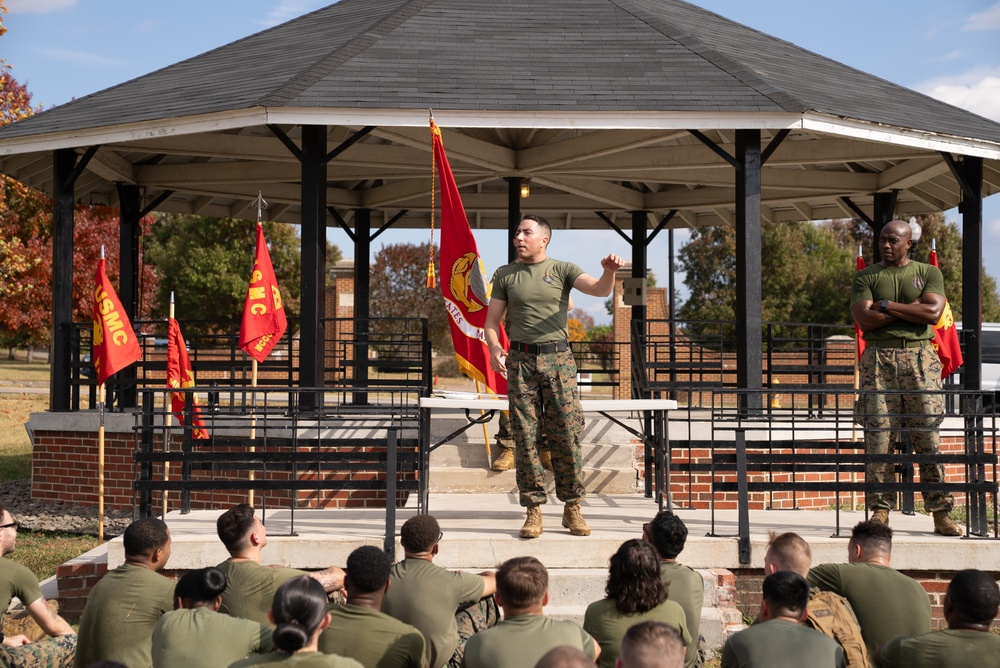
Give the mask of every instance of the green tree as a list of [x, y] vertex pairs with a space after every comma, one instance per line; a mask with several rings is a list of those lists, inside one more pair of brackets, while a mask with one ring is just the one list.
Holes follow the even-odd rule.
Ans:
[[[185, 333], [212, 333], [221, 321], [240, 319], [253, 263], [255, 248], [255, 223], [244, 220], [169, 214], [160, 216], [144, 242], [145, 261], [155, 266], [160, 277], [157, 295], [158, 312], [162, 318], [168, 314], [170, 292], [174, 292], [177, 318], [191, 323], [185, 325]], [[264, 233], [289, 320], [299, 318], [301, 262], [299, 237], [295, 228], [288, 224], [264, 221]]]
[[[373, 318], [427, 318], [432, 347], [442, 355], [454, 354], [448, 318], [440, 288], [432, 289], [425, 288], [428, 259], [431, 249], [428, 244], [417, 244], [403, 243], [383, 245], [376, 255], [371, 271], [370, 292], [370, 313]], [[373, 333], [392, 331], [388, 323], [375, 323], [372, 328]], [[438, 249], [434, 247], [434, 256], [438, 256]]]

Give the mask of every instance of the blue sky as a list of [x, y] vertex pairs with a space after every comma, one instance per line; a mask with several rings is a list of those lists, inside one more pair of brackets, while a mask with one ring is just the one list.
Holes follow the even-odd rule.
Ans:
[[[4, 21], [10, 31], [0, 39], [0, 56], [13, 66], [13, 75], [33, 93], [33, 102], [47, 107], [61, 104], [183, 60], [329, 4], [331, 0], [217, 0], [154, 2], [143, 0], [3, 0], [9, 11]], [[856, 68], [1000, 121], [1000, 0], [695, 0], [694, 4]], [[615, 232], [582, 231], [554, 235], [551, 255], [576, 262], [588, 272], [597, 273], [602, 255], [614, 251], [628, 258], [629, 248]], [[1000, 276], [1000, 194], [984, 200], [984, 258], [989, 274]], [[488, 272], [506, 261], [506, 233], [477, 231], [477, 238]], [[667, 237], [661, 233], [650, 247], [650, 264], [661, 285], [667, 284]], [[374, 244], [427, 241], [427, 231], [388, 231]], [[607, 321], [601, 301], [580, 295], [577, 301], [600, 321]], [[345, 234], [333, 229], [329, 237], [350, 257], [352, 248]], [[688, 237], [680, 230], [675, 236], [678, 249]], [[957, 211], [949, 211], [946, 217], [959, 222]], [[676, 282], [683, 295], [682, 276]]]

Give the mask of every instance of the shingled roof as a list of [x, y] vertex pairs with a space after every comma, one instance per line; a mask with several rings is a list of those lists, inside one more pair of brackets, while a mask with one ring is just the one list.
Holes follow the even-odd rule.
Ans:
[[[775, 169], [824, 170], [845, 176], [836, 187], [775, 173], [781, 192], [767, 208], [789, 219], [846, 214], [838, 198], [900, 187], [903, 212], [943, 209], [955, 204], [959, 188], [937, 154], [942, 151], [986, 157], [986, 195], [1000, 189], [1000, 124], [859, 71], [680, 0], [345, 0], [297, 19], [106, 90], [81, 98], [0, 130], [0, 171], [49, 190], [45, 165], [28, 166], [55, 148], [102, 146], [92, 181], [79, 184], [78, 195], [86, 201], [114, 203], [114, 179], [178, 193], [164, 209], [191, 210], [190, 202], [199, 198], [205, 213], [238, 214], [250, 193], [232, 185], [238, 181], [250, 188], [294, 181], [294, 174], [258, 166], [238, 179], [230, 164], [226, 178], [178, 176], [179, 165], [226, 161], [281, 163], [291, 159], [264, 126], [279, 123], [294, 136], [296, 125], [326, 125], [334, 142], [369, 124], [379, 129], [344, 156], [371, 154], [354, 174], [347, 158], [330, 177], [333, 190], [366, 192], [411, 178], [426, 179], [426, 133], [411, 129], [425, 124], [429, 107], [446, 130], [461, 134], [452, 161], [478, 194], [502, 194], [497, 182], [509, 174], [530, 177], [554, 195], [567, 194], [587, 200], [577, 205], [552, 197], [551, 210], [681, 209], [690, 225], [703, 215], [718, 222], [720, 203], [711, 197], [676, 201], [647, 195], [720, 186], [710, 175], [726, 164], [681, 130], [698, 129], [726, 148], [735, 129], [762, 128], [766, 142], [783, 128], [794, 131], [775, 155]], [[410, 185], [392, 197], [333, 195], [334, 206], [421, 208]], [[562, 158], [541, 155], [566, 140], [583, 144]], [[877, 176], [912, 159], [904, 180], [882, 180]], [[588, 199], [583, 177], [606, 181], [601, 197]], [[586, 161], [627, 152], [618, 170]], [[466, 207], [489, 218], [500, 213], [491, 201]], [[295, 198], [279, 190], [289, 220], [295, 220]], [[803, 141], [833, 138], [854, 142], [850, 148], [827, 140], [806, 150]], [[683, 164], [704, 172], [704, 179], [679, 175]], [[570, 160], [580, 171], [555, 169]], [[175, 165], [170, 175], [152, 165]], [[197, 142], [184, 141], [185, 134], [203, 137]], [[387, 171], [377, 174], [378, 154]]]

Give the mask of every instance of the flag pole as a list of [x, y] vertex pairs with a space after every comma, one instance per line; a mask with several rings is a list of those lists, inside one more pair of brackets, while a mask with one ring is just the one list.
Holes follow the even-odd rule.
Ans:
[[[256, 418], [255, 414], [256, 404], [256, 389], [258, 382], [258, 363], [256, 358], [252, 358], [251, 377], [251, 400], [250, 429], [249, 436], [251, 443], [248, 450], [253, 454], [256, 450], [254, 443], [256, 436]], [[258, 190], [258, 197], [255, 202], [257, 206], [257, 225], [262, 224], [262, 210], [266, 204], [262, 196], [262, 192]], [[254, 507], [255, 496], [254, 489], [251, 487], [248, 491], [248, 504]], [[252, 483], [255, 479], [255, 471], [250, 469], [248, 478]]]
[[[487, 463], [491, 462], [491, 451], [490, 440], [486, 421], [482, 421], [482, 426], [484, 438], [486, 457], [487, 455]], [[477, 395], [482, 395], [482, 387], [480, 381], [475, 380]], [[485, 411], [480, 409], [480, 415], [481, 417], [485, 416]]]
[[[164, 407], [165, 415], [165, 427], [164, 454], [170, 453], [170, 447], [172, 420], [172, 392], [168, 391], [165, 395]], [[174, 319], [175, 315], [175, 303], [174, 290], [170, 292], [169, 312], [169, 319]], [[164, 519], [168, 511], [168, 492], [166, 488], [162, 491], [162, 506]], [[163, 470], [164, 482], [168, 482], [170, 465], [169, 460], [165, 458], [163, 466]]]
[[[854, 357], [853, 384], [855, 404], [857, 404], [860, 381], [859, 371], [860, 363], [860, 350], [857, 340], [854, 347]], [[851, 495], [851, 509], [852, 511], [857, 509], [858, 494], [856, 490], [852, 490]], [[857, 425], [856, 419], [852, 421], [852, 442], [858, 442]], [[851, 476], [851, 483], [857, 483], [857, 471], [852, 469]], [[859, 243], [857, 257], [862, 257], [862, 245]], [[860, 331], [855, 334], [860, 337]]]
[[[99, 542], [104, 542], [104, 497], [105, 493], [104, 486], [105, 460], [105, 386], [103, 382], [99, 385], [98, 392], [99, 426], [98, 435], [98, 536]], [[105, 248], [102, 243], [100, 254], [100, 259], [105, 260]]]

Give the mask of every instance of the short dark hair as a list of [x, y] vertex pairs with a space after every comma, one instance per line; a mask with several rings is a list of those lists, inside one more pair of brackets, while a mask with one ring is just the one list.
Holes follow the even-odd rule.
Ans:
[[512, 558], [502, 563], [496, 572], [496, 589], [504, 606], [515, 608], [527, 608], [537, 604], [543, 599], [548, 588], [548, 573], [546, 568], [538, 559], [529, 556]]
[[123, 536], [123, 543], [125, 555], [134, 557], [139, 556], [151, 556], [154, 551], [165, 546], [170, 540], [169, 530], [166, 524], [158, 518], [149, 517], [137, 520], [131, 523], [126, 529]]
[[178, 581], [174, 589], [175, 607], [178, 599], [182, 602], [184, 608], [198, 607], [198, 605], [212, 602], [225, 591], [227, 584], [226, 575], [216, 567], [207, 567], [186, 572]]
[[878, 552], [891, 553], [893, 531], [888, 525], [870, 520], [861, 522], [853, 527], [850, 543], [860, 545], [865, 552]]
[[975, 623], [988, 625], [996, 618], [1000, 604], [1000, 589], [994, 579], [986, 573], [976, 569], [967, 569], [961, 571], [954, 576], [948, 586], [947, 595], [956, 611], [969, 621]]
[[593, 668], [594, 662], [579, 648], [568, 645], [561, 645], [551, 649], [542, 656], [535, 665], [535, 668]]
[[623, 614], [645, 613], [659, 605], [668, 598], [668, 589], [661, 579], [661, 570], [659, 557], [654, 547], [641, 539], [631, 539], [622, 544], [610, 560], [609, 576], [605, 590], [608, 598], [614, 600], [619, 612]]
[[276, 590], [271, 609], [276, 626], [273, 632], [273, 642], [275, 647], [284, 652], [295, 652], [306, 645], [327, 614], [327, 597], [323, 587], [317, 580], [307, 575], [301, 575], [286, 581]]
[[551, 226], [545, 218], [536, 214], [523, 214], [520, 218], [520, 223], [526, 220], [536, 222], [537, 226], [544, 229], [546, 235], [551, 242], [552, 234]]
[[369, 594], [383, 589], [388, 581], [392, 566], [392, 559], [383, 549], [373, 546], [363, 546], [354, 550], [349, 556], [346, 563], [346, 581], [349, 593]]
[[810, 546], [801, 536], [792, 532], [786, 532], [779, 535], [771, 534], [765, 555], [770, 555], [770, 560], [777, 571], [787, 570], [802, 574], [807, 573], [811, 565], [812, 555]]
[[661, 557], [667, 559], [675, 559], [684, 548], [688, 532], [687, 527], [680, 518], [670, 511], [660, 511], [647, 526], [647, 533], [653, 545]]
[[681, 668], [684, 664], [686, 651], [680, 631], [673, 626], [657, 621], [647, 620], [633, 625], [628, 628], [621, 641], [619, 656], [626, 668]]
[[217, 534], [229, 553], [247, 548], [247, 538], [254, 525], [255, 509], [247, 503], [241, 503], [220, 515], [217, 520]]
[[810, 587], [807, 581], [800, 575], [791, 571], [780, 571], [765, 577], [762, 588], [762, 596], [776, 613], [785, 614], [797, 617], [801, 617], [806, 610], [810, 593]]
[[407, 520], [400, 529], [400, 540], [404, 550], [414, 553], [427, 552], [440, 540], [442, 534], [437, 520], [429, 514], [418, 514]]

